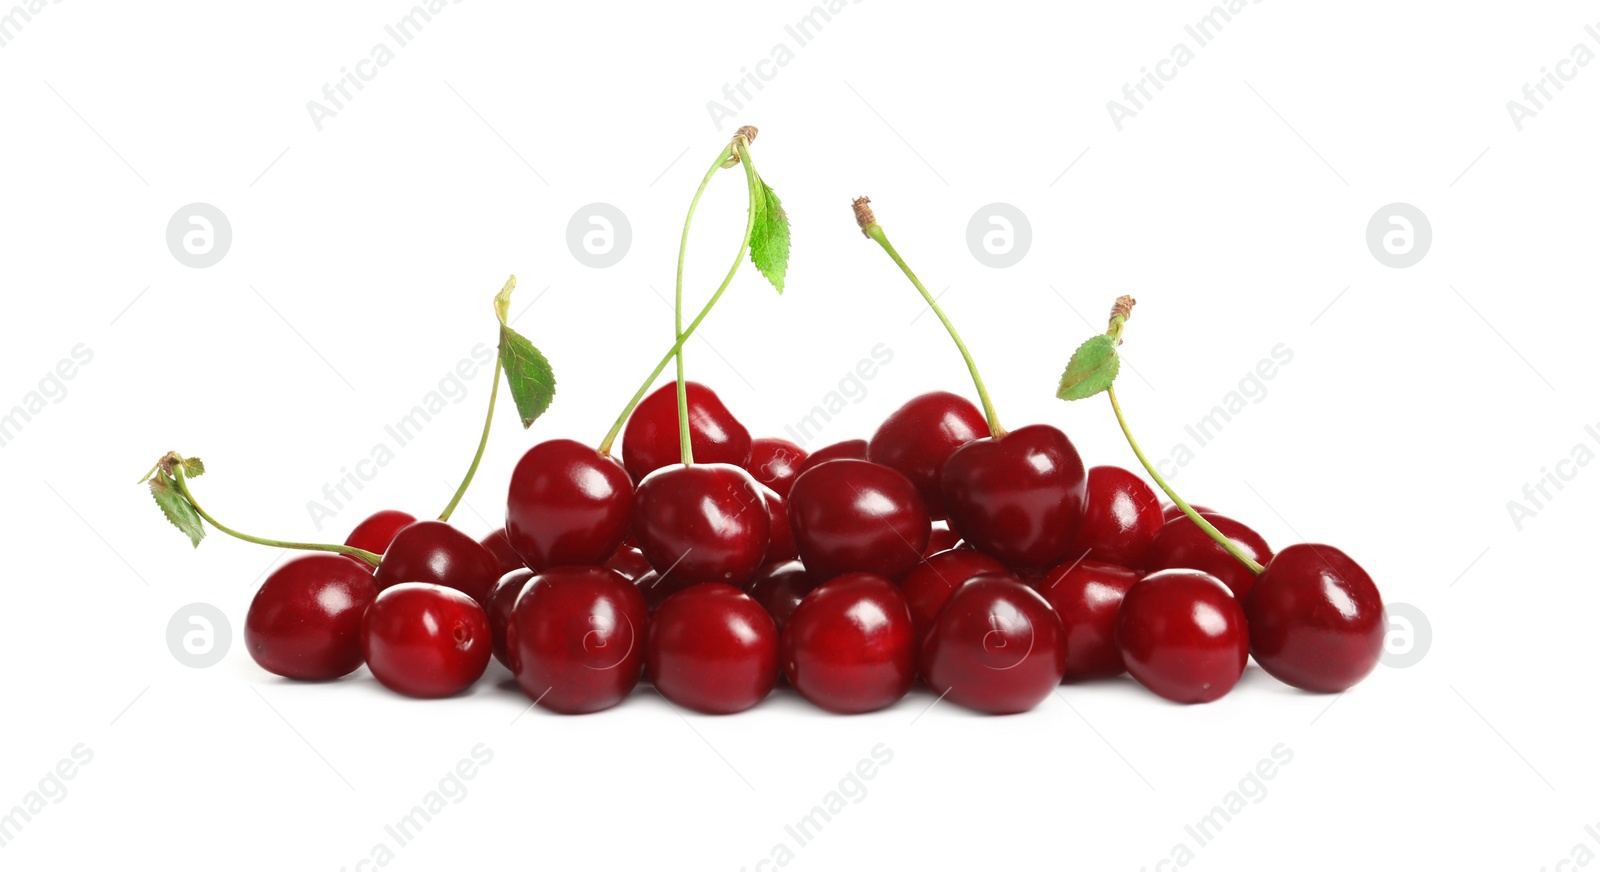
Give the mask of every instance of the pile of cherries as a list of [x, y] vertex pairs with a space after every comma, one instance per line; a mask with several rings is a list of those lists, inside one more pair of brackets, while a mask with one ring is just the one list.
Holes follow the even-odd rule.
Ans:
[[1086, 469], [1071, 441], [1055, 426], [1033, 425], [995, 435], [977, 405], [951, 392], [919, 395], [887, 418], [870, 440], [845, 441], [810, 453], [783, 439], [752, 438], [710, 388], [686, 384], [693, 464], [681, 463], [676, 385], [666, 384], [638, 405], [625, 426], [620, 459], [565, 438], [537, 443], [521, 458], [510, 481], [505, 526], [479, 541], [443, 522], [380, 511], [352, 530], [345, 544], [383, 555], [377, 567], [340, 553], [300, 556], [268, 577], [249, 608], [245, 639], [252, 658], [270, 672], [296, 679], [329, 681], [366, 665], [383, 686], [413, 697], [458, 695], [484, 676], [491, 655], [507, 667], [528, 697], [553, 712], [588, 713], [616, 706], [646, 677], [669, 702], [703, 713], [732, 713], [756, 706], [784, 680], [803, 698], [833, 713], [867, 712], [892, 705], [922, 680], [941, 698], [987, 713], [1015, 713], [1034, 708], [1062, 682], [1112, 678], [1125, 672], [1162, 697], [1185, 703], [1216, 701], [1237, 684], [1251, 655], [1270, 675], [1308, 692], [1341, 692], [1364, 678], [1377, 664], [1385, 633], [1382, 599], [1367, 572], [1334, 547], [1299, 543], [1275, 553], [1255, 530], [1221, 514], [1195, 509], [1265, 570], [1256, 575], [1136, 474], [1114, 465]]

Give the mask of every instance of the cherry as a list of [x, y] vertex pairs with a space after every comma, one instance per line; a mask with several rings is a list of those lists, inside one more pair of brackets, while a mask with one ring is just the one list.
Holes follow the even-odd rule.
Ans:
[[360, 621], [377, 592], [372, 575], [343, 556], [334, 554], [311, 554], [290, 559], [268, 576], [248, 608], [244, 633], [247, 650], [258, 665], [269, 672], [288, 678], [315, 681], [331, 680], [354, 672], [362, 663]]
[[[1162, 510], [1163, 523], [1168, 522], [1177, 518], [1186, 516], [1182, 509], [1175, 504], [1164, 504]], [[1216, 510], [1199, 505], [1190, 503], [1190, 506], [1196, 513], [1204, 515], [1209, 514], [1217, 514]]]
[[1069, 680], [1084, 680], [1115, 677], [1127, 670], [1116, 644], [1115, 633], [1117, 617], [1126, 592], [1141, 578], [1140, 572], [1118, 565], [1086, 560], [1057, 567], [1038, 583], [1036, 587], [1062, 620], [1067, 639], [1067, 664], [1065, 678]]
[[493, 555], [478, 542], [445, 522], [427, 520], [411, 524], [396, 535], [373, 577], [379, 591], [398, 584], [411, 582], [443, 585], [463, 592], [481, 603], [487, 602], [490, 591], [502, 574]]
[[757, 438], [752, 441], [751, 457], [745, 467], [758, 482], [770, 488], [781, 496], [787, 498], [790, 489], [799, 472], [799, 467], [810, 457], [805, 450], [795, 443], [780, 438]]
[[948, 525], [942, 522], [935, 522], [932, 526], [928, 544], [924, 550], [924, 558], [929, 557], [947, 550], [951, 550], [959, 545], [961, 541], [958, 535], [949, 529]]
[[852, 439], [825, 446], [814, 451], [796, 469], [796, 477], [823, 463], [833, 460], [843, 459], [866, 460], [868, 441], [863, 439]]
[[504, 529], [500, 528], [493, 531], [479, 540], [481, 545], [495, 558], [500, 575], [527, 567], [521, 557], [511, 546], [505, 534]]
[[470, 687], [484, 673], [491, 655], [492, 635], [488, 619], [478, 602], [458, 590], [434, 584], [403, 583], [382, 590], [368, 608], [361, 625], [362, 651], [375, 678], [386, 687], [404, 695], [421, 698], [440, 698], [455, 695]]
[[687, 584], [714, 582], [737, 585], [746, 581], [762, 563], [771, 535], [771, 521], [758, 486], [748, 473], [736, 466], [712, 463], [689, 466], [673, 465], [650, 474], [640, 482], [634, 497], [634, 529], [642, 552], [663, 579], [662, 583]]
[[512, 659], [514, 648], [509, 637], [512, 613], [517, 599], [530, 580], [536, 576], [532, 570], [524, 568], [509, 572], [498, 581], [490, 594], [485, 609], [493, 640], [493, 657], [515, 673], [516, 667]]
[[1170, 569], [1152, 573], [1128, 588], [1116, 620], [1115, 639], [1128, 671], [1138, 682], [1161, 697], [1180, 703], [1212, 702], [1228, 693], [1241, 677], [1249, 657], [1249, 640], [1244, 612], [1228, 587], [1212, 575], [1193, 569]]
[[644, 601], [634, 585], [611, 570], [596, 566], [550, 568], [529, 580], [514, 607], [508, 632], [513, 670], [520, 688], [540, 705], [558, 713], [576, 714], [596, 712], [619, 704], [637, 684], [643, 664], [643, 645], [648, 616]]
[[664, 578], [656, 570], [653, 569], [635, 579], [634, 583], [646, 602], [647, 608], [652, 615], [671, 595], [700, 583], [694, 579], [674, 573]]
[[775, 686], [778, 673], [778, 632], [772, 617], [746, 593], [725, 584], [698, 584], [671, 596], [652, 617], [646, 640], [645, 665], [657, 690], [671, 702], [707, 714], [731, 714], [749, 709], [767, 697]]
[[797, 559], [783, 562], [769, 563], [760, 568], [741, 588], [771, 614], [780, 632], [784, 628], [799, 604], [819, 584]]
[[645, 574], [652, 571], [652, 567], [638, 548], [624, 545], [609, 560], [605, 562], [604, 566], [617, 572], [625, 578], [631, 581], [636, 581]]
[[789, 519], [787, 499], [762, 484], [760, 487], [770, 519], [770, 531], [767, 549], [763, 558], [764, 563], [782, 562], [797, 559], [798, 551]]
[[825, 462], [802, 473], [793, 486], [788, 510], [798, 551], [806, 567], [817, 577], [829, 578], [851, 572], [870, 572], [896, 580], [919, 563], [931, 533], [931, 522], [920, 495], [909, 479], [893, 469], [863, 460], [844, 459]]
[[953, 393], [938, 391], [920, 395], [910, 400], [886, 418], [874, 434], [867, 447], [867, 459], [897, 470], [911, 480], [923, 497], [931, 516], [937, 520], [945, 514], [941, 484], [942, 471], [951, 454], [962, 445], [989, 435], [988, 425], [982, 412], [970, 401]]
[[[1181, 516], [1163, 525], [1147, 552], [1146, 568], [1151, 571], [1182, 568], [1198, 570], [1221, 580], [1241, 602], [1256, 582], [1256, 577], [1187, 516]], [[1223, 515], [1202, 513], [1203, 517], [1259, 564], [1266, 565], [1274, 554], [1264, 539], [1251, 528]]]
[[1082, 555], [1083, 559], [1115, 564], [1134, 569], [1143, 569], [1149, 544], [1160, 531], [1164, 523], [1160, 501], [1152, 487], [1131, 471], [1115, 466], [1097, 466], [1088, 470], [1086, 508], [1083, 524], [1074, 547], [1074, 558]]
[[1291, 686], [1319, 693], [1339, 693], [1357, 684], [1375, 668], [1382, 653], [1386, 630], [1382, 599], [1369, 574], [1340, 550], [1327, 545], [1295, 544], [1274, 555], [1242, 604], [1248, 621], [1251, 652], [1265, 671]]
[[557, 566], [600, 565], [612, 556], [627, 536], [633, 492], [632, 481], [621, 465], [614, 459], [574, 440], [551, 440], [537, 444], [521, 457], [511, 478], [507, 508], [506, 536], [515, 551], [535, 570]]
[[966, 541], [1016, 570], [1042, 570], [1079, 555], [1071, 553], [1083, 519], [1086, 495], [1086, 470], [1070, 440], [1059, 429], [1046, 425], [1032, 425], [1012, 431], [1002, 437], [977, 439], [955, 450], [943, 469], [942, 488], [950, 525]]
[[1014, 580], [1000, 577], [980, 577], [965, 583], [950, 596], [921, 645], [919, 663], [922, 676], [934, 691], [958, 704], [994, 715], [1025, 712], [1042, 702], [1062, 680], [1067, 657], [1066, 638], [1060, 619], [1037, 592]]
[[907, 574], [901, 581], [913, 620], [917, 639], [921, 641], [951, 593], [969, 580], [984, 575], [1011, 576], [1004, 566], [991, 557], [975, 550], [960, 549], [943, 552], [925, 560]]
[[[417, 520], [413, 515], [395, 510], [381, 510], [371, 515], [358, 524], [345, 539], [344, 544], [382, 555], [399, 531]], [[365, 561], [350, 555], [346, 555], [370, 572], [374, 570], [373, 566]]]
[[[622, 456], [625, 467], [636, 483], [655, 470], [677, 464], [680, 460], [680, 435], [676, 383], [667, 383], [640, 402], [630, 417], [623, 434]], [[742, 467], [750, 462], [752, 450], [752, 441], [747, 429], [735, 419], [712, 389], [698, 382], [688, 381], [686, 387], [690, 441], [694, 458], [701, 463], [724, 463]]]
[[916, 679], [916, 637], [905, 597], [894, 583], [878, 575], [854, 573], [836, 577], [813, 590], [799, 605], [781, 634], [781, 655], [785, 677], [801, 696], [824, 710], [848, 715], [886, 708], [906, 695]]

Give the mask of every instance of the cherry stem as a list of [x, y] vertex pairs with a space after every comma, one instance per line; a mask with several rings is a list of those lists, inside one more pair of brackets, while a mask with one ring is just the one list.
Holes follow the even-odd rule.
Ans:
[[465, 476], [448, 504], [438, 517], [439, 521], [448, 521], [464, 497], [474, 478], [485, 452], [494, 415], [498, 390], [503, 368], [503, 363], [497, 352], [487, 413], [477, 449]]
[[352, 546], [342, 545], [292, 542], [262, 538], [239, 532], [220, 523], [198, 504], [189, 489], [181, 465], [173, 464], [171, 474], [175, 489], [199, 516], [221, 532], [244, 541], [264, 546], [295, 550], [328, 552], [346, 555], [362, 560], [375, 567], [381, 562], [381, 555]]
[[971, 354], [955, 327], [934, 298], [889, 241], [882, 227], [876, 221], [866, 196], [853, 201], [858, 224], [866, 236], [879, 244], [915, 287], [942, 323], [957, 347], [966, 364], [981, 402], [992, 438], [1001, 439], [1007, 432], [1000, 423], [989, 393]]

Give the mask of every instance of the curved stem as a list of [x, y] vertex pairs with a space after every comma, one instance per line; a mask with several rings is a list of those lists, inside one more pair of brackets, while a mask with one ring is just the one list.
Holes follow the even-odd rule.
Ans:
[[[674, 310], [675, 318], [675, 340], [681, 340], [683, 333], [683, 283], [687, 248], [693, 218], [700, 200], [713, 178], [733, 152], [733, 147], [730, 141], [705, 174], [690, 203], [681, 234], [676, 268]], [[676, 360], [677, 401], [681, 462], [687, 466], [694, 463], [687, 416], [687, 402], [684, 359], [681, 344], [677, 344]]]
[[471, 484], [478, 469], [485, 451], [492, 423], [503, 365], [501, 358], [497, 353], [488, 408], [479, 443], [466, 475], [448, 504], [438, 517], [439, 521], [448, 521]]
[[1000, 423], [992, 401], [972, 356], [956, 329], [937, 302], [888, 240], [881, 226], [873, 220], [862, 226], [864, 233], [880, 245], [912, 283], [944, 326], [960, 352], [966, 364], [981, 402], [992, 437], [999, 440], [1007, 432]]
[[1251, 557], [1198, 513], [1174, 491], [1143, 453], [1133, 436], [1118, 402], [1113, 386], [1106, 390], [1114, 413], [1125, 437], [1136, 456], [1147, 472], [1175, 504], [1214, 541], [1255, 575], [1260, 575], [1265, 568]]
[[222, 524], [204, 510], [192, 496], [181, 468], [176, 468], [171, 472], [176, 489], [201, 518], [223, 533], [251, 543], [273, 547], [296, 550], [329, 552], [355, 557], [375, 567], [381, 562], [381, 556], [372, 552], [350, 546], [342, 545], [291, 542], [261, 538], [242, 533]]

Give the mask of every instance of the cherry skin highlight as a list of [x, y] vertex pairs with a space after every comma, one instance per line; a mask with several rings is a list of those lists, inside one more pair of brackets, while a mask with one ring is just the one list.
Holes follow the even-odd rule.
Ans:
[[512, 657], [514, 646], [510, 641], [511, 618], [515, 602], [535, 573], [525, 568], [509, 572], [498, 581], [490, 594], [485, 609], [492, 636], [492, 652], [495, 659], [515, 673], [516, 669]]
[[648, 615], [643, 598], [632, 584], [613, 571], [599, 566], [553, 568], [528, 581], [513, 609], [508, 631], [513, 669], [520, 689], [542, 707], [563, 714], [591, 713], [618, 705], [632, 690], [640, 677]]
[[1088, 470], [1086, 508], [1083, 524], [1074, 547], [1074, 558], [1113, 564], [1137, 570], [1144, 568], [1148, 548], [1164, 524], [1160, 502], [1153, 488], [1131, 471], [1115, 466], [1097, 466]]
[[941, 522], [935, 522], [932, 527], [928, 544], [924, 550], [924, 557], [926, 558], [956, 547], [960, 544], [960, 537], [949, 529], [947, 525]]
[[971, 580], [951, 594], [920, 647], [919, 670], [933, 691], [960, 705], [991, 714], [1019, 713], [1034, 708], [1055, 690], [1064, 673], [1067, 653], [1065, 633], [1060, 620], [1041, 595], [1018, 581], [990, 576]]
[[796, 470], [796, 477], [823, 463], [833, 460], [843, 459], [866, 460], [868, 441], [863, 439], [852, 439], [824, 446], [811, 453], [807, 458]]
[[1003, 565], [993, 558], [974, 550], [958, 549], [939, 553], [925, 560], [905, 576], [900, 583], [904, 591], [913, 620], [916, 637], [920, 642], [951, 594], [968, 581], [979, 576], [993, 575], [1013, 578]]
[[798, 476], [800, 467], [810, 455], [794, 442], [777, 438], [758, 438], [753, 440], [750, 459], [745, 467], [758, 482], [770, 488], [786, 499], [794, 480]]
[[657, 690], [672, 703], [706, 714], [730, 714], [750, 709], [767, 697], [775, 686], [778, 674], [778, 632], [772, 617], [746, 593], [725, 584], [698, 584], [671, 596], [651, 618], [645, 653], [646, 668]]
[[1035, 585], [1061, 618], [1067, 639], [1067, 665], [1064, 679], [1074, 681], [1116, 677], [1127, 670], [1116, 644], [1115, 633], [1117, 617], [1126, 593], [1142, 576], [1139, 572], [1122, 566], [1085, 560], [1077, 563], [1060, 565]]
[[252, 600], [247, 613], [244, 635], [247, 650], [259, 666], [271, 673], [293, 679], [317, 681], [333, 680], [354, 671], [362, 664], [361, 619], [378, 592], [372, 575], [340, 554], [307, 554], [291, 559], [270, 574]]
[[792, 615], [800, 603], [819, 584], [799, 560], [791, 560], [763, 565], [741, 588], [745, 591], [772, 616], [779, 630], [783, 630]]
[[644, 557], [641, 551], [635, 547], [623, 546], [603, 565], [617, 572], [630, 581], [636, 581], [646, 573], [652, 571], [652, 567]]
[[[401, 529], [415, 522], [416, 518], [408, 513], [395, 510], [381, 510], [371, 515], [358, 524], [348, 535], [343, 544], [382, 555]], [[373, 566], [365, 561], [350, 555], [344, 555], [355, 561], [370, 572], [374, 570]]]
[[897, 580], [919, 563], [931, 532], [931, 522], [920, 495], [907, 477], [893, 470], [865, 460], [832, 460], [803, 472], [792, 489], [788, 510], [800, 558], [816, 577], [829, 578], [851, 572], [869, 572]]
[[905, 597], [891, 580], [866, 573], [855, 573], [837, 577], [819, 586], [802, 601], [783, 630], [781, 638], [781, 658], [786, 679], [803, 698], [828, 711], [849, 714], [873, 711], [892, 705], [908, 693], [916, 678], [916, 639]]
[[1042, 571], [1079, 555], [1071, 553], [1084, 517], [1087, 481], [1085, 468], [1070, 440], [1059, 429], [1046, 425], [1031, 425], [1011, 432], [999, 439], [981, 438], [953, 451], [942, 472], [942, 490], [951, 528], [970, 544], [1017, 571]]
[[1251, 652], [1265, 671], [1291, 686], [1318, 693], [1339, 693], [1357, 684], [1375, 668], [1382, 653], [1387, 628], [1381, 595], [1365, 570], [1338, 549], [1325, 545], [1295, 544], [1276, 554], [1243, 602], [1249, 628]]
[[913, 398], [885, 419], [868, 443], [866, 459], [900, 471], [916, 486], [933, 518], [943, 519], [944, 509], [941, 482], [944, 465], [954, 451], [969, 442], [990, 435], [984, 414], [970, 401], [953, 393], [938, 391], [923, 394]]
[[729, 464], [696, 464], [692, 466], [674, 466], [655, 471], [639, 483], [634, 499], [634, 529], [641, 552], [662, 577], [662, 582], [678, 585], [713, 582], [737, 585], [747, 580], [762, 563], [771, 537], [771, 520], [758, 484], [741, 468]]
[[506, 521], [507, 539], [529, 568], [537, 570], [557, 566], [593, 566], [602, 564], [615, 553], [628, 533], [634, 486], [627, 472], [615, 459], [600, 454], [595, 449], [572, 440], [548, 440], [529, 449], [516, 465], [509, 487]]
[[[1153, 571], [1169, 569], [1193, 569], [1209, 574], [1223, 582], [1241, 602], [1256, 582], [1254, 574], [1220, 546], [1185, 514], [1165, 524], [1152, 542], [1146, 557], [1147, 570]], [[1251, 528], [1226, 516], [1214, 514], [1201, 514], [1221, 533], [1236, 544], [1247, 554], [1265, 567], [1274, 554], [1264, 539]]]
[[1155, 572], [1129, 587], [1117, 618], [1115, 638], [1129, 673], [1141, 684], [1163, 698], [1182, 703], [1207, 703], [1225, 696], [1241, 678], [1249, 656], [1249, 638], [1244, 611], [1226, 586], [1215, 577], [1194, 569], [1171, 569]]
[[[680, 437], [676, 383], [667, 383], [642, 400], [631, 415], [622, 436], [622, 452], [623, 464], [636, 483], [655, 470], [678, 464], [681, 460]], [[701, 383], [688, 381], [686, 385], [690, 442], [695, 463], [723, 463], [742, 467], [750, 462], [753, 442], [748, 431], [727, 409], [714, 391]]]
[[392, 586], [379, 593], [362, 618], [361, 638], [364, 657], [375, 678], [387, 688], [403, 695], [427, 699], [449, 697], [466, 690], [482, 676], [490, 659], [493, 640], [488, 618], [478, 602], [461, 591], [439, 585], [407, 583]]
[[414, 523], [398, 533], [373, 576], [379, 590], [403, 583], [438, 584], [461, 591], [481, 603], [486, 603], [491, 590], [502, 574], [493, 555], [478, 542], [445, 522], [429, 520]]

